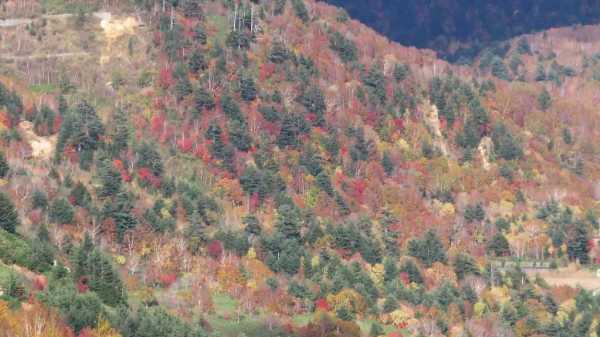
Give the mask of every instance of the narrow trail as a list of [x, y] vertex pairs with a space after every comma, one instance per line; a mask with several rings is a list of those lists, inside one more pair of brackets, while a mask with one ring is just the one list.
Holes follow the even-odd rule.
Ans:
[[64, 53], [41, 54], [25, 55], [16, 55], [0, 54], [0, 60], [4, 61], [8, 60], [9, 61], [17, 61], [36, 60], [40, 59], [61, 58], [66, 58], [84, 56], [91, 56], [90, 52], [66, 52]]
[[[5, 28], [28, 24], [33, 22], [42, 18], [45, 19], [65, 19], [74, 16], [74, 14], [66, 13], [61, 14], [52, 14], [44, 15], [34, 18], [18, 18], [0, 19], [0, 28]], [[111, 12], [104, 12], [95, 12], [91, 14], [95, 17], [101, 20], [110, 19], [111, 15]]]

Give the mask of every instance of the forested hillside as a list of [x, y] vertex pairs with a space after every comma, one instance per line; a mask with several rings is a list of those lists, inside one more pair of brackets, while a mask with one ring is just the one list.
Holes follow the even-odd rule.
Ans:
[[395, 44], [349, 16], [343, 9], [311, 0], [227, 0], [37, 1], [21, 0], [0, 4], [0, 121], [0, 337], [34, 337], [443, 336], [600, 336], [600, 301], [597, 278], [600, 184], [598, 96], [600, 89], [600, 26], [553, 29], [496, 43], [479, 54], [470, 66], [448, 64], [429, 51]]

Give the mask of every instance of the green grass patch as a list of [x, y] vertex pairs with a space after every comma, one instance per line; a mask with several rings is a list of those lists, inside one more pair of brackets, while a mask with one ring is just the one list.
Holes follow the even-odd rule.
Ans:
[[46, 84], [35, 84], [30, 86], [29, 88], [33, 93], [40, 94], [45, 94], [52, 93], [56, 92], [57, 88], [56, 84], [48, 83]]
[[308, 313], [300, 315], [296, 315], [292, 318], [293, 324], [299, 327], [303, 327], [309, 324], [313, 319], [313, 313]]
[[9, 277], [9, 276], [12, 272], [12, 268], [11, 268], [8, 266], [1, 264], [0, 265], [0, 285], [7, 281]]
[[224, 293], [214, 293], [213, 296], [213, 302], [216, 314], [220, 316], [228, 315], [230, 316], [234, 315], [238, 306], [238, 301], [233, 298], [229, 295]]

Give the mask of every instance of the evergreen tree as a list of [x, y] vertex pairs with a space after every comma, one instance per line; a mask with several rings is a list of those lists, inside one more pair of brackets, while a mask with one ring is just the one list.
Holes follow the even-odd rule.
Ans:
[[382, 326], [377, 322], [373, 322], [371, 325], [369, 332], [369, 337], [378, 337], [386, 334]]
[[243, 219], [243, 223], [244, 223], [246, 227], [244, 229], [246, 235], [258, 236], [261, 234], [262, 230], [259, 222], [257, 217], [255, 215], [251, 214], [246, 216]]
[[244, 75], [246, 76], [241, 76], [240, 80], [240, 84], [241, 96], [243, 100], [248, 101], [252, 101], [256, 98], [257, 94], [257, 90], [256, 85], [254, 79], [250, 76]]
[[326, 110], [326, 105], [324, 95], [321, 90], [318, 86], [312, 86], [305, 90], [302, 95], [297, 98], [297, 101], [304, 106], [309, 113], [313, 113], [316, 117], [314, 124], [320, 126], [324, 124], [324, 114]]
[[575, 228], [574, 233], [571, 239], [567, 242], [567, 247], [569, 258], [574, 260], [578, 260], [582, 264], [587, 264], [589, 261], [589, 248], [588, 244], [589, 240], [589, 236], [587, 226], [583, 221], [577, 221]]
[[421, 284], [423, 283], [423, 279], [419, 270], [415, 263], [411, 260], [407, 260], [407, 261], [403, 263], [400, 269], [400, 272], [405, 273], [408, 275], [409, 282], [413, 283]]
[[292, 7], [293, 5], [294, 12], [298, 18], [299, 18], [304, 22], [308, 22], [310, 18], [306, 7], [303, 0], [292, 0]]
[[508, 81], [510, 80], [510, 77], [507, 69], [501, 58], [497, 56], [496, 56], [492, 59], [491, 68], [491, 73], [498, 78]]
[[445, 250], [441, 242], [435, 233], [431, 230], [425, 234], [424, 239], [420, 240], [414, 239], [410, 241], [408, 249], [410, 255], [419, 258], [428, 268], [435, 262], [440, 262], [444, 263], [447, 261], [446, 254]]
[[284, 12], [287, 1], [288, 0], [275, 0], [274, 5], [274, 14], [276, 15], [280, 15]]
[[399, 271], [396, 265], [396, 263], [394, 259], [390, 258], [386, 258], [384, 261], [384, 276], [383, 278], [385, 283], [391, 282], [397, 278], [399, 274]]
[[194, 38], [198, 44], [205, 45], [207, 42], [207, 37], [206, 33], [204, 29], [201, 25], [197, 25], [194, 29]]
[[71, 191], [69, 195], [69, 199], [73, 202], [75, 206], [86, 207], [90, 204], [91, 200], [91, 196], [84, 184], [80, 182], [79, 181]]
[[32, 269], [41, 272], [45, 272], [51, 269], [54, 259], [54, 248], [50, 240], [49, 233], [46, 226], [40, 226], [31, 246], [32, 247], [31, 252], [30, 260]]
[[520, 142], [510, 131], [503, 123], [499, 123], [494, 126], [491, 137], [494, 144], [494, 150], [497, 155], [501, 158], [508, 160], [520, 159], [523, 155], [523, 151], [522, 146]]
[[198, 114], [201, 114], [204, 109], [209, 110], [211, 110], [215, 108], [215, 102], [213, 96], [207, 91], [201, 87], [200, 87], [196, 90], [195, 95], [195, 105], [196, 111], [194, 111]]
[[339, 32], [334, 32], [330, 37], [330, 48], [337, 53], [341, 60], [345, 63], [350, 63], [356, 61], [357, 57], [358, 51], [354, 43], [350, 40], [346, 38]]
[[201, 50], [197, 49], [195, 49], [190, 56], [188, 62], [188, 66], [191, 72], [195, 74], [197, 74], [200, 70], [204, 70], [207, 69], [208, 65]]
[[552, 100], [548, 91], [544, 88], [538, 97], [538, 102], [539, 108], [543, 111], [547, 111], [550, 107], [552, 103]]
[[466, 275], [471, 274], [475, 275], [479, 274], [479, 270], [475, 262], [471, 256], [460, 253], [456, 258], [454, 262], [454, 270], [457, 276], [458, 280], [462, 280]]
[[410, 73], [410, 69], [407, 65], [403, 64], [396, 64], [394, 68], [394, 77], [396, 81], [400, 82], [404, 80], [408, 75]]
[[241, 111], [239, 106], [232, 96], [225, 94], [221, 99], [221, 105], [224, 113], [231, 119], [237, 120], [240, 121], [244, 121], [244, 117]]
[[334, 190], [329, 176], [326, 171], [321, 171], [316, 177], [315, 181], [317, 185], [318, 186], [330, 196], [334, 196]]
[[381, 163], [383, 168], [386, 175], [391, 176], [393, 173], [395, 167], [393, 162], [388, 151], [384, 151]]
[[112, 162], [108, 161], [103, 161], [98, 164], [98, 176], [100, 181], [100, 185], [97, 192], [100, 198], [105, 198], [114, 196], [121, 190], [122, 180], [121, 173], [113, 166]]
[[584, 312], [580, 318], [576, 322], [573, 330], [573, 336], [588, 336], [588, 333], [591, 327], [591, 326], [593, 319], [592, 314], [589, 312]]
[[547, 80], [546, 79], [546, 72], [544, 67], [543, 64], [539, 63], [538, 63], [535, 74], [535, 80], [539, 82]]
[[500, 233], [496, 233], [488, 243], [487, 248], [487, 252], [495, 256], [504, 256], [510, 253], [508, 241], [503, 234], [499, 232]]
[[48, 206], [48, 202], [47, 195], [42, 191], [38, 189], [37, 189], [33, 191], [32, 200], [32, 208], [35, 209], [44, 209]]
[[133, 208], [132, 196], [125, 192], [121, 191], [115, 196], [114, 200], [108, 202], [104, 204], [102, 211], [103, 219], [110, 218], [114, 221], [117, 241], [122, 242], [124, 236], [127, 231], [136, 227], [138, 220], [131, 212]]
[[138, 168], [145, 168], [150, 169], [154, 176], [159, 177], [163, 174], [163, 165], [161, 157], [158, 151], [156, 146], [148, 142], [142, 142], [138, 148], [137, 153], [139, 157], [137, 164]]
[[16, 233], [16, 227], [20, 224], [17, 212], [14, 205], [10, 199], [6, 194], [0, 192], [0, 228], [10, 233]]
[[383, 73], [382, 66], [379, 62], [376, 62], [369, 70], [366, 75], [362, 78], [364, 84], [372, 91], [375, 97], [377, 97], [379, 103], [383, 104], [386, 100], [386, 96], [385, 77]]
[[192, 93], [192, 86], [187, 75], [183, 76], [181, 76], [177, 78], [177, 82], [175, 88], [175, 94], [177, 102], [181, 102], [184, 98]]
[[294, 205], [284, 204], [278, 208], [277, 213], [277, 218], [276, 227], [277, 231], [281, 233], [286, 239], [300, 240], [300, 233], [301, 219], [299, 211]]
[[517, 45], [517, 52], [522, 55], [529, 54], [531, 54], [531, 48], [529, 43], [525, 37], [520, 38]]
[[10, 168], [4, 152], [0, 152], [0, 178], [5, 178], [8, 174]]
[[252, 144], [252, 140], [250, 136], [247, 131], [247, 127], [246, 124], [241, 122], [237, 120], [231, 120], [228, 124], [229, 137], [233, 145], [240, 151], [246, 152], [251, 148]]
[[118, 156], [122, 152], [128, 148], [130, 133], [129, 119], [127, 114], [124, 109], [117, 109], [114, 116], [115, 127], [113, 133], [113, 142], [112, 144], [113, 154]]
[[72, 224], [74, 216], [74, 212], [73, 208], [69, 202], [64, 198], [56, 198], [50, 207], [49, 214], [50, 220], [58, 224]]
[[465, 208], [464, 215], [465, 220], [469, 223], [476, 222], [480, 222], [484, 220], [485, 218], [485, 211], [481, 203], [478, 203], [474, 205], [469, 205]]
[[299, 136], [303, 133], [308, 132], [308, 126], [304, 118], [301, 116], [293, 114], [286, 114], [282, 121], [280, 132], [277, 139], [277, 142], [280, 147], [284, 147], [288, 146], [293, 147], [297, 146], [299, 143]]
[[268, 59], [272, 62], [278, 64], [279, 64], [283, 63], [289, 59], [290, 53], [284, 43], [280, 41], [275, 41], [272, 45], [270, 51], [269, 49]]
[[90, 161], [92, 154], [98, 147], [104, 134], [104, 127], [94, 108], [85, 101], [81, 101], [72, 113], [67, 113], [61, 125], [61, 129], [58, 137], [55, 154], [55, 161], [59, 162], [62, 158], [62, 153], [65, 147], [71, 145], [80, 155], [80, 164], [84, 169], [90, 164], [84, 161]]

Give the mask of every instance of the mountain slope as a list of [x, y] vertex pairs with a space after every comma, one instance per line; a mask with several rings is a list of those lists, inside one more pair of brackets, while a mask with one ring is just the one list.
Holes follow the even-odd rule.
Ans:
[[[80, 336], [118, 333], [124, 337], [221, 335], [226, 336], [377, 336], [389, 333], [412, 335], [551, 335], [555, 330], [567, 335], [588, 335], [598, 314], [596, 297], [584, 290], [561, 287], [561, 279], [527, 279], [530, 265], [562, 267], [576, 261], [593, 266], [598, 253], [592, 238], [597, 227], [598, 167], [596, 120], [600, 45], [594, 40], [598, 26], [557, 29], [508, 41], [481, 54], [472, 67], [450, 65], [429, 51], [398, 45], [324, 3], [280, 0], [253, 2], [214, 1], [83, 3], [81, 12], [44, 18], [35, 6], [6, 10], [33, 11], [35, 19], [25, 24], [2, 28], [2, 81], [0, 106], [3, 124], [2, 149], [9, 169], [3, 180], [4, 209], [18, 208], [19, 223], [1, 217], [2, 234], [0, 280], [6, 292], [0, 304], [14, 303], [59, 326], [56, 335], [70, 336], [61, 330], [66, 325]], [[39, 143], [54, 144], [52, 157], [33, 151]], [[18, 312], [1, 309], [0, 324], [16, 319]], [[25, 320], [4, 329], [14, 334], [28, 324]], [[19, 58], [28, 55], [47, 55], [35, 60]]]

